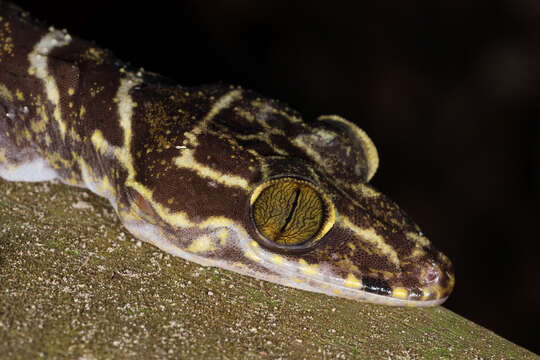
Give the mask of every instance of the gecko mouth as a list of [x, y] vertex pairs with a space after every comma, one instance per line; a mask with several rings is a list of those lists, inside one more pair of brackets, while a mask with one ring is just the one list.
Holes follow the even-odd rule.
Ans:
[[[397, 306], [411, 306], [424, 307], [440, 305], [447, 299], [453, 288], [453, 275], [450, 271], [445, 273], [437, 269], [431, 269], [425, 272], [425, 277], [429, 280], [422, 288], [418, 287], [391, 286], [385, 280], [368, 276], [357, 278], [351, 274], [346, 277], [336, 276], [329, 265], [311, 265], [300, 259], [270, 254], [260, 247], [257, 242], [252, 241], [247, 247], [248, 257], [261, 266], [269, 270], [269, 273], [258, 273], [257, 277], [279, 284], [304, 290], [361, 301], [366, 301], [374, 303]], [[238, 272], [246, 272], [241, 269], [233, 269]], [[255, 275], [250, 272], [245, 275]]]

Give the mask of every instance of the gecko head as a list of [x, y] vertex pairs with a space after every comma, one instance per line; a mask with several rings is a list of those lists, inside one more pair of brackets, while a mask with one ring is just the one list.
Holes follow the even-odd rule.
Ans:
[[321, 117], [319, 124], [309, 133], [298, 135], [294, 142], [310, 157], [306, 160], [279, 156], [267, 159], [264, 172], [268, 176], [254, 188], [249, 198], [250, 234], [254, 240], [247, 248], [248, 255], [262, 266], [282, 277], [273, 280], [287, 285], [344, 297], [392, 305], [427, 306], [440, 304], [446, 300], [453, 288], [454, 280], [452, 265], [448, 258], [434, 247], [417, 226], [396, 204], [367, 183], [376, 171], [379, 159], [374, 145], [364, 132], [341, 117]]
[[355, 193], [337, 187], [322, 176], [317, 179], [289, 174], [267, 179], [254, 189], [249, 200], [250, 225], [248, 229], [253, 240], [247, 247], [246, 254], [260, 265], [282, 278], [273, 281], [300, 288], [350, 298], [385, 304], [426, 306], [440, 304], [447, 298], [453, 287], [454, 277], [451, 263], [445, 255], [435, 249], [413, 221], [393, 202], [368, 184], [357, 184]]
[[[281, 119], [288, 110], [275, 103], [259, 101], [233, 90], [216, 101], [203, 122], [188, 133], [179, 126], [169, 128], [171, 143], [177, 138], [185, 138], [185, 146], [165, 148], [138, 162], [136, 170], [137, 176], [126, 188], [126, 207], [119, 207], [119, 214], [127, 228], [138, 237], [154, 244], [168, 252], [201, 264], [215, 266], [284, 285], [332, 295], [385, 304], [428, 306], [442, 303], [452, 291], [454, 278], [449, 259], [434, 248], [415, 223], [396, 205], [368, 183], [378, 167], [378, 156], [375, 147], [367, 135], [353, 124], [337, 116], [322, 116], [315, 124], [308, 126], [298, 119]], [[142, 136], [134, 151], [144, 152], [157, 147], [163, 141]], [[233, 101], [239, 102], [237, 106], [228, 106]]]

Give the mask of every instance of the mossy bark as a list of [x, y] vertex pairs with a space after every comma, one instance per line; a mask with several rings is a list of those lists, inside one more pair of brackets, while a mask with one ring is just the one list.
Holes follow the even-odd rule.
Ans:
[[441, 307], [424, 309], [377, 306], [286, 288], [219, 269], [203, 267], [169, 255], [152, 246], [136, 240], [122, 227], [108, 202], [85, 191], [55, 183], [8, 183], [0, 180], [0, 358], [25, 359], [40, 357], [94, 359], [121, 358], [162, 359], [167, 358], [202, 358], [247, 359], [251, 358], [324, 359], [346, 358], [373, 359], [539, 359], [536, 355]]

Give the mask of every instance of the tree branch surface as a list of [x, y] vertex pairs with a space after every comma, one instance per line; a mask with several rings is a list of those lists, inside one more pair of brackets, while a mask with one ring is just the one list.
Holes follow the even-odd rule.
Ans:
[[[207, 358], [242, 359], [540, 359], [536, 355], [514, 344], [442, 307], [424, 309], [391, 307], [367, 304], [279, 286], [219, 269], [203, 267], [169, 255], [150, 245], [136, 240], [122, 226], [106, 201], [86, 191], [55, 183], [11, 183], [0, 180], [0, 358], [20, 359], [39, 358], [97, 359], [120, 358], [147, 359]], [[459, 296], [459, 278], [453, 296]]]

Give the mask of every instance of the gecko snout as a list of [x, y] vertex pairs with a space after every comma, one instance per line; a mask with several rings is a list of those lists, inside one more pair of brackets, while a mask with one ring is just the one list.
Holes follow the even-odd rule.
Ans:
[[444, 254], [437, 252], [436, 256], [433, 260], [429, 260], [424, 263], [419, 265], [420, 269], [418, 282], [422, 285], [422, 300], [442, 299], [448, 297], [453, 290], [455, 278], [452, 265], [448, 258]]

